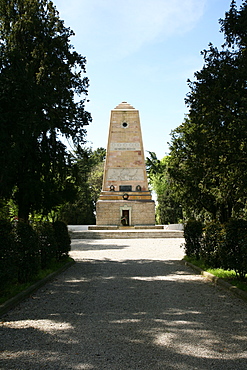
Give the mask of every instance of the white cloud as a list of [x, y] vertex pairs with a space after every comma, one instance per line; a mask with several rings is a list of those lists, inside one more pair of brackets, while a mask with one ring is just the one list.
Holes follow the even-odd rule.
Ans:
[[61, 18], [65, 20], [66, 25], [71, 27], [76, 33], [77, 37], [81, 38], [81, 43], [95, 51], [95, 53], [102, 56], [105, 54], [114, 59], [128, 55], [134, 52], [146, 44], [151, 42], [160, 41], [175, 34], [184, 33], [191, 29], [201, 17], [207, 0], [135, 0], [69, 0], [55, 0], [54, 2], [60, 12]]

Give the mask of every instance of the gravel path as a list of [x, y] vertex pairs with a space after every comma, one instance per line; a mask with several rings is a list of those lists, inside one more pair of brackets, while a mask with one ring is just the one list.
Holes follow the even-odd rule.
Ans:
[[247, 304], [206, 281], [178, 262], [183, 256], [182, 239], [129, 239], [127, 240], [74, 240], [71, 256], [78, 261], [75, 265], [48, 284], [3, 317], [0, 329], [0, 369], [34, 370], [39, 369], [65, 369], [152, 370], [163, 369], [206, 370], [210, 369], [237, 370], [247, 370]]

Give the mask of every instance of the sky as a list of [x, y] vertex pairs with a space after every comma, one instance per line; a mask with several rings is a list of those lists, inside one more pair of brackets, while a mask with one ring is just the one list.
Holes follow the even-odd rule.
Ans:
[[[86, 126], [87, 134], [87, 146], [93, 149], [107, 146], [110, 111], [124, 100], [139, 110], [145, 154], [148, 157], [148, 151], [155, 152], [159, 160], [169, 153], [169, 143], [171, 139], [171, 131], [178, 127], [184, 121], [185, 115], [189, 112], [184, 100], [189, 90], [187, 79], [194, 79], [194, 73], [202, 68], [203, 64], [202, 50], [207, 49], [210, 42], [220, 48], [224, 41], [223, 35], [220, 31], [219, 19], [225, 17], [225, 12], [229, 10], [231, 0], [68, 0], [53, 0], [61, 18], [64, 22], [66, 27], [70, 27], [76, 34], [71, 39], [71, 43], [79, 54], [85, 56], [87, 60], [85, 76], [89, 77], [88, 102], [85, 109], [92, 114], [93, 122]], [[236, 4], [240, 5], [242, 1], [238, 0]]]

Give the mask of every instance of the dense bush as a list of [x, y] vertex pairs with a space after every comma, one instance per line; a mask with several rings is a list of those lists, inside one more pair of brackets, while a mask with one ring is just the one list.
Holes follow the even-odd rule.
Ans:
[[60, 261], [63, 256], [68, 256], [71, 242], [66, 224], [58, 221], [53, 224], [49, 223], [38, 223], [33, 227], [29, 224], [19, 221], [12, 223], [5, 219], [0, 219], [0, 295], [4, 295], [8, 290], [10, 286], [17, 283], [25, 283], [31, 281], [33, 277], [37, 276], [41, 269], [49, 268], [49, 264], [56, 259]]
[[54, 229], [53, 228], [51, 223], [47, 222], [43, 223], [41, 223], [36, 226], [35, 229], [38, 235], [39, 249], [41, 261], [41, 269], [45, 269], [54, 257], [55, 258], [56, 258], [57, 250], [57, 246]]
[[220, 256], [222, 263], [223, 268], [235, 271], [237, 276], [240, 280], [244, 279], [247, 272], [247, 221], [240, 219], [232, 219], [226, 224], [225, 233], [225, 239], [220, 249]]
[[186, 255], [193, 258], [200, 259], [209, 267], [216, 268], [220, 267], [227, 270], [234, 270], [238, 279], [244, 280], [247, 274], [247, 221], [240, 219], [232, 219], [224, 226], [217, 221], [213, 221], [207, 224], [202, 229], [202, 224], [198, 221], [190, 220], [186, 223], [184, 228], [185, 250]]
[[203, 227], [201, 222], [196, 220], [189, 220], [184, 226], [185, 249], [185, 252], [188, 257], [194, 257], [199, 260], [200, 254], [201, 245], [202, 237], [202, 233]]
[[36, 275], [40, 268], [40, 257], [37, 233], [34, 230], [29, 224], [19, 221], [18, 221], [14, 229], [15, 231], [15, 241], [17, 250], [18, 258], [17, 264], [18, 266], [18, 282], [22, 283], [27, 281], [31, 279], [35, 275]]
[[17, 279], [18, 271], [16, 261], [17, 263], [17, 256], [16, 245], [14, 242], [13, 226], [10, 221], [4, 219], [0, 219], [0, 292], [2, 292], [6, 285], [13, 282]]
[[64, 256], [68, 256], [68, 252], [70, 251], [71, 247], [71, 241], [68, 230], [67, 226], [64, 222], [60, 221], [57, 221], [53, 223], [53, 228], [54, 230], [57, 247], [57, 251], [56, 256], [57, 260], [59, 260]]
[[200, 256], [204, 261], [206, 265], [211, 266], [209, 267], [217, 268], [221, 267], [220, 257], [219, 254], [219, 250], [224, 238], [224, 232], [222, 224], [216, 221], [213, 221], [207, 224], [206, 224], [203, 230], [203, 237], [201, 245]]

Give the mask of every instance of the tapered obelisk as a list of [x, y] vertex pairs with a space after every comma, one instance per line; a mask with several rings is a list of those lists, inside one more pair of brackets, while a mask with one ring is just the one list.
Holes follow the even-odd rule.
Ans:
[[155, 204], [151, 197], [148, 187], [142, 138], [139, 114], [139, 111], [129, 104], [124, 101], [111, 111], [110, 123], [106, 158], [102, 190], [96, 206], [96, 224], [99, 225], [133, 226], [138, 225], [155, 225]]

